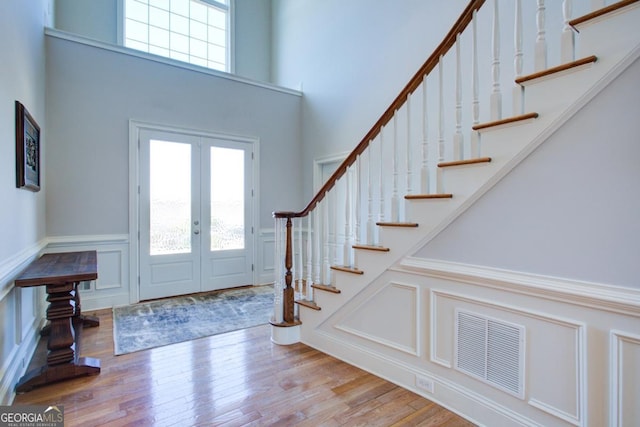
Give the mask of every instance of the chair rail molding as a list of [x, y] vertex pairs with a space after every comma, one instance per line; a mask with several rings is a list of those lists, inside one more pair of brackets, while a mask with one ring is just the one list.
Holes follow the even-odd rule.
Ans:
[[484, 266], [472, 265], [440, 260], [407, 257], [391, 270], [411, 273], [426, 276], [448, 279], [477, 286], [496, 289], [507, 292], [527, 295], [550, 300], [582, 306], [635, 317], [640, 317], [640, 290], [584, 281], [533, 274]]

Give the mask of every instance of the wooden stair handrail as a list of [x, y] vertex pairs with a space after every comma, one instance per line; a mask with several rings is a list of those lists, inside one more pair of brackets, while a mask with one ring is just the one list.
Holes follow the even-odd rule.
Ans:
[[379, 134], [381, 130], [393, 117], [395, 113], [406, 101], [408, 96], [414, 92], [421, 84], [424, 76], [429, 74], [437, 65], [441, 56], [445, 55], [455, 43], [457, 34], [462, 33], [472, 20], [474, 11], [479, 10], [486, 0], [471, 0], [443, 40], [413, 77], [356, 147], [340, 165], [305, 208], [299, 212], [274, 212], [273, 217], [278, 218], [306, 217], [324, 197], [327, 192], [334, 186], [337, 181], [357, 159], [358, 155], [362, 154], [367, 148], [370, 142]]

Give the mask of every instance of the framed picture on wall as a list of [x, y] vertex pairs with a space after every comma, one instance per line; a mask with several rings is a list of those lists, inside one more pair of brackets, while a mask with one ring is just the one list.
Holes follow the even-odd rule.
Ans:
[[23, 188], [36, 192], [40, 190], [40, 128], [36, 122], [24, 106], [18, 101], [15, 102], [16, 110], [16, 187]]

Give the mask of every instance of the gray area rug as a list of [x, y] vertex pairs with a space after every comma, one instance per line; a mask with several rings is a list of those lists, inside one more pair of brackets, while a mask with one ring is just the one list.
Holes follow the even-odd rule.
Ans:
[[273, 313], [273, 286], [257, 286], [198, 294], [141, 303], [113, 308], [114, 353], [120, 355], [237, 330], [268, 323]]

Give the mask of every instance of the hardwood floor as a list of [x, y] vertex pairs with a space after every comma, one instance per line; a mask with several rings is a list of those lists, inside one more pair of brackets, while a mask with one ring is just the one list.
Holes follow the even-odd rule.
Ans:
[[[71, 380], [43, 387], [15, 397], [14, 405], [64, 405], [65, 426], [263, 426], [267, 425], [288, 426], [473, 426], [469, 422], [422, 397], [302, 344], [279, 346], [270, 342], [270, 330], [267, 325], [121, 356], [113, 356], [112, 323], [111, 309], [92, 313], [99, 317], [101, 327], [86, 329], [82, 335], [82, 355], [101, 359], [102, 371], [99, 375]], [[37, 367], [45, 349], [41, 346], [31, 365]]]

